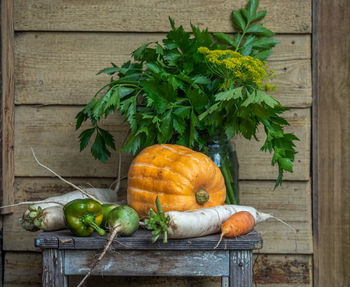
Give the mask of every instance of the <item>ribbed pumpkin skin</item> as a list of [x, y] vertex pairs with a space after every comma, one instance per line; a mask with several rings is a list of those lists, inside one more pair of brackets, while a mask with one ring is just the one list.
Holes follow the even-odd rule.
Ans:
[[[128, 175], [128, 190], [127, 195], [128, 205], [135, 209], [141, 217], [147, 216], [150, 208], [156, 211], [155, 200], [158, 194], [164, 212], [173, 210], [180, 211], [211, 207], [224, 204], [226, 193], [224, 179], [218, 166], [208, 157], [202, 153], [196, 152], [184, 146], [165, 144], [151, 146], [141, 151], [131, 164]], [[202, 189], [209, 193], [209, 200], [201, 206], [197, 203], [195, 193]]]

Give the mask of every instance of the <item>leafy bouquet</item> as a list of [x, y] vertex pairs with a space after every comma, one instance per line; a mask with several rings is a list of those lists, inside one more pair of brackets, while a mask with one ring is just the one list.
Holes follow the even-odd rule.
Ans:
[[92, 99], [76, 116], [76, 129], [80, 128], [83, 122], [90, 120], [93, 127], [84, 130], [80, 135], [80, 149], [84, 150], [95, 133], [91, 151], [93, 156], [105, 162], [111, 156], [111, 149], [115, 150], [115, 143], [112, 135], [99, 126], [100, 119], [118, 111], [122, 114], [131, 127], [129, 133], [121, 151], [135, 154], [144, 148], [156, 143], [173, 143], [200, 150], [206, 146], [211, 137], [219, 132], [224, 133], [228, 140], [233, 136], [239, 134], [249, 140], [256, 137], [258, 126], [262, 124], [267, 137], [261, 149], [273, 153], [272, 165], [278, 164], [279, 172], [275, 187], [281, 184], [284, 171], [292, 172], [295, 151], [293, 141], [298, 140], [294, 134], [284, 132], [283, 127], [289, 123], [280, 115], [287, 109], [265, 92], [272, 88], [267, 82], [274, 72], [268, 69], [265, 61], [272, 53], [271, 49], [279, 42], [271, 37], [275, 34], [257, 22], [265, 17], [266, 11], [257, 12], [258, 0], [250, 0], [245, 8], [232, 12], [232, 23], [237, 32], [234, 37], [221, 33], [209, 33], [207, 29], [202, 30], [191, 24], [192, 33], [185, 31], [182, 26], [176, 27], [174, 21], [170, 19], [171, 29], [161, 43], [155, 42], [146, 43], [132, 53], [133, 61], [128, 61], [121, 66], [113, 65], [98, 72], [112, 76], [110, 82], [101, 88]]

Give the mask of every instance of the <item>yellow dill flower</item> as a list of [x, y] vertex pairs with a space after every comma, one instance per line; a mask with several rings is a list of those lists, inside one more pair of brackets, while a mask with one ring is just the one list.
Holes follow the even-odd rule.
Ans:
[[198, 48], [198, 52], [200, 52], [202, 54], [207, 54], [209, 51], [210, 50], [206, 47], [200, 47]]
[[269, 83], [265, 83], [264, 86], [264, 90], [267, 91], [272, 91], [276, 90], [276, 85], [273, 85]]
[[241, 82], [250, 83], [248, 82], [254, 83], [261, 87], [263, 82], [267, 77], [271, 76], [272, 72], [267, 70], [266, 64], [258, 59], [248, 56], [244, 56], [239, 53], [235, 51], [229, 50], [210, 50], [205, 47], [201, 47], [197, 50], [202, 54], [203, 54], [211, 70], [217, 74], [224, 77], [237, 83]]

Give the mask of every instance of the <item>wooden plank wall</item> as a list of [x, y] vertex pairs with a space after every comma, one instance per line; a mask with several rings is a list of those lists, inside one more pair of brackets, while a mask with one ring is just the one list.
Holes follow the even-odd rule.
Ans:
[[[231, 32], [230, 11], [245, 6], [246, 0], [149, 1], [131, 0], [118, 2], [109, 0], [78, 1], [14, 0], [15, 111], [14, 128], [15, 145], [14, 149], [15, 201], [33, 200], [70, 191], [69, 187], [49, 174], [35, 163], [29, 148], [34, 148], [39, 159], [54, 170], [76, 183], [108, 187], [116, 175], [117, 157], [105, 164], [94, 161], [88, 151], [79, 154], [78, 135], [74, 130], [74, 116], [108, 78], [103, 76], [96, 76], [96, 72], [113, 62], [119, 65], [128, 59], [131, 51], [144, 42], [161, 39], [169, 29], [168, 16], [173, 17], [177, 23], [189, 30], [189, 22], [214, 31]], [[310, 158], [311, 106], [312, 102], [311, 65], [311, 0], [261, 0], [260, 8], [268, 10], [265, 25], [275, 31], [280, 42], [270, 60], [271, 67], [276, 70], [278, 90], [275, 95], [282, 103], [291, 109], [285, 114], [291, 124], [288, 131], [294, 131], [299, 138], [294, 173], [287, 175], [282, 187], [274, 191], [273, 187], [277, 172], [276, 168], [270, 167], [271, 156], [258, 151], [261, 143], [246, 141], [240, 138], [234, 138], [240, 163], [241, 192], [242, 204], [250, 204], [263, 211], [274, 214], [296, 227], [296, 233], [273, 221], [263, 223], [257, 228], [264, 238], [264, 247], [256, 256], [254, 267], [255, 286], [294, 287], [312, 286], [312, 253]], [[39, 251], [32, 245], [36, 233], [24, 233], [16, 222], [24, 208], [16, 208], [14, 214], [3, 216], [5, 264], [4, 281], [6, 287], [40, 286], [41, 258]], [[164, 278], [103, 278], [92, 278], [87, 285], [104, 284], [109, 287], [117, 283], [123, 286], [221, 286], [218, 279]], [[107, 120], [104, 124], [114, 134], [120, 147], [128, 128], [119, 116]], [[126, 174], [131, 157], [122, 156], [123, 173]]]
[[[314, 144], [313, 149], [313, 169], [314, 203], [313, 207], [314, 219], [314, 243], [316, 251], [314, 258], [314, 284], [321, 287], [332, 286], [350, 286], [350, 274], [349, 270], [350, 256], [350, 210], [349, 206], [350, 200], [350, 131], [349, 127], [350, 117], [350, 2], [346, 0], [334, 1], [318, 0], [314, 6], [315, 14], [314, 21], [314, 38], [313, 43], [315, 50], [313, 64], [314, 79], [313, 84], [315, 93], [314, 100], [313, 118], [319, 121], [314, 120], [313, 129]], [[333, 43], [341, 43], [334, 47]]]

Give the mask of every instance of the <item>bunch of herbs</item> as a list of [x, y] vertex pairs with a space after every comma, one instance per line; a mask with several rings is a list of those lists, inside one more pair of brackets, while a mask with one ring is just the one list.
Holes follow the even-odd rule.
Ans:
[[236, 135], [240, 135], [249, 140], [253, 138], [258, 140], [256, 135], [259, 125], [262, 125], [266, 134], [266, 139], [260, 150], [273, 152], [272, 165], [278, 164], [279, 173], [275, 187], [281, 184], [284, 171], [292, 172], [295, 151], [293, 141], [298, 139], [293, 133], [284, 133], [284, 126], [289, 124], [281, 115], [286, 109], [275, 99], [266, 93], [264, 86], [253, 81], [244, 81], [219, 72], [209, 63], [201, 49], [205, 48], [210, 51], [227, 50], [235, 51], [244, 57], [250, 56], [257, 61], [265, 62], [272, 53], [272, 48], [279, 42], [272, 38], [275, 34], [258, 22], [265, 17], [267, 11], [257, 11], [258, 0], [250, 0], [245, 8], [232, 12], [232, 24], [236, 31], [234, 38], [225, 33], [210, 33], [207, 28], [203, 30], [191, 24], [192, 32], [185, 31], [182, 26], [177, 27], [170, 17], [171, 29], [162, 41], [146, 43], [132, 53], [133, 60], [127, 62], [120, 66], [114, 64], [98, 72], [111, 76], [111, 81], [101, 88], [92, 99], [76, 116], [76, 129], [80, 129], [83, 122], [91, 120], [91, 128], [85, 129], [79, 136], [81, 150], [85, 149], [94, 136], [91, 152], [94, 157], [104, 162], [111, 156], [111, 150], [116, 150], [113, 136], [99, 125], [100, 120], [118, 111], [130, 125], [129, 135], [121, 150], [134, 155], [144, 148], [156, 143], [170, 143], [182, 145], [198, 150], [206, 146], [211, 137], [219, 132], [223, 133], [229, 139]]

